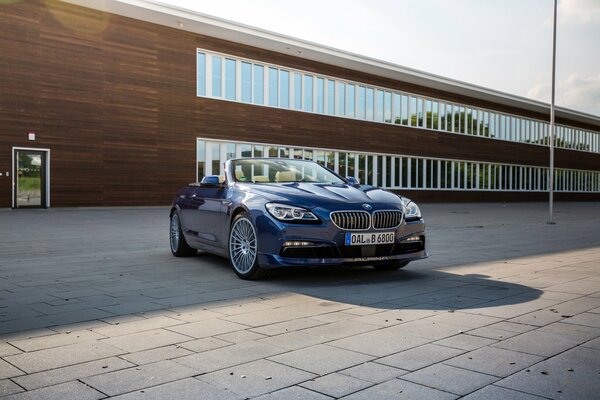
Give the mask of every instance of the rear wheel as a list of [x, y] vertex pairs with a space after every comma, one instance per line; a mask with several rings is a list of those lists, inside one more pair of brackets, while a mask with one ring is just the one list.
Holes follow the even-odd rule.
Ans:
[[372, 266], [377, 270], [381, 270], [385, 271], [388, 270], [388, 271], [401, 269], [402, 268], [406, 266], [409, 262], [407, 261], [397, 261], [395, 262], [388, 263], [384, 264], [374, 265]]
[[170, 247], [173, 255], [177, 257], [187, 257], [192, 256], [197, 254], [197, 250], [189, 246], [186, 241], [182, 231], [181, 223], [180, 218], [176, 210], [171, 214], [170, 223]]
[[234, 219], [231, 225], [229, 236], [229, 242], [228, 246], [230, 263], [236, 273], [240, 278], [248, 280], [259, 279], [266, 277], [269, 271], [260, 267], [258, 263], [258, 243], [256, 231], [251, 221], [246, 213], [240, 213]]

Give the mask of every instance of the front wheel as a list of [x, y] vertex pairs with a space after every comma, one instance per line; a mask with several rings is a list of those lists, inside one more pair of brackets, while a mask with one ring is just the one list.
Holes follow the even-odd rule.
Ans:
[[197, 254], [197, 250], [189, 246], [184, 237], [182, 230], [180, 218], [178, 213], [175, 211], [171, 214], [170, 223], [170, 247], [173, 255], [177, 257], [188, 257]]
[[400, 269], [406, 266], [409, 262], [407, 261], [397, 261], [388, 263], [384, 264], [374, 265], [372, 266], [377, 270], [387, 271], [396, 270]]
[[248, 217], [246, 213], [240, 213], [234, 219], [232, 223], [229, 235], [229, 247], [228, 245], [230, 263], [237, 275], [243, 279], [250, 280], [264, 278], [269, 272], [258, 265], [258, 243], [256, 231], [251, 221]]

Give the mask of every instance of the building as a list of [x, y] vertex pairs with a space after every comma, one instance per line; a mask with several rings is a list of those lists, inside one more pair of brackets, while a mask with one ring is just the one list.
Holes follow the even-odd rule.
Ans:
[[[64, 1], [19, 0], [0, 3], [0, 196], [0, 207], [167, 205], [178, 188], [206, 174], [219, 174], [224, 159], [239, 156], [297, 157], [315, 160], [345, 175], [352, 175], [369, 184], [385, 186], [422, 201], [520, 201], [547, 200], [549, 105], [456, 81], [147, 0]], [[600, 117], [558, 108], [555, 188], [557, 200], [600, 200]]]

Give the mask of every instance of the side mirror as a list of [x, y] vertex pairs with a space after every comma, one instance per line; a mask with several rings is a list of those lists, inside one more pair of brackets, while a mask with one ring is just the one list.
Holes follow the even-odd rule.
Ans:
[[360, 184], [360, 180], [354, 177], [346, 177], [347, 180], [350, 185], [356, 186]]
[[209, 187], [220, 187], [221, 185], [220, 179], [218, 175], [208, 175], [203, 178], [201, 182], [200, 182], [202, 186]]

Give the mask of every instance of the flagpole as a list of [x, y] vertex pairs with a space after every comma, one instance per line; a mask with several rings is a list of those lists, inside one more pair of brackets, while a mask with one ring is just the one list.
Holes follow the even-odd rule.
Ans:
[[554, 149], [555, 127], [554, 121], [555, 119], [555, 78], [556, 56], [556, 42], [557, 20], [557, 0], [554, 0], [553, 31], [553, 42], [552, 65], [552, 75], [551, 96], [550, 119], [550, 155], [549, 178], [549, 218], [547, 222], [549, 224], [555, 224], [554, 217], [553, 203], [554, 187]]

